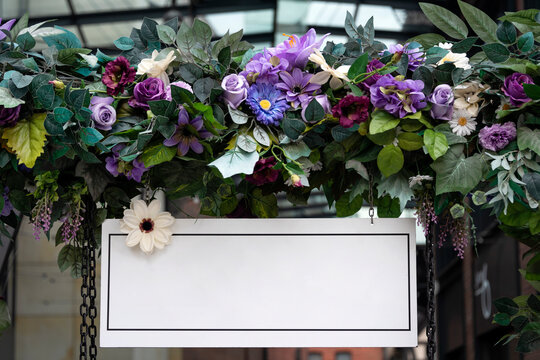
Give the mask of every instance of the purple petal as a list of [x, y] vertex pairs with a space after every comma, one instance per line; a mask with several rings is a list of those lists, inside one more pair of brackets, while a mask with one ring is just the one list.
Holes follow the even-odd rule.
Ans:
[[180, 132], [175, 132], [175, 133], [171, 138], [164, 140], [163, 144], [166, 146], [174, 146], [178, 144], [182, 139]]
[[198, 154], [201, 154], [204, 150], [203, 146], [200, 143], [197, 139], [192, 139], [190, 146], [193, 151]]
[[202, 117], [199, 116], [192, 120], [191, 125], [198, 131], [202, 129], [203, 125], [203, 121]]
[[188, 111], [183, 108], [182, 108], [179, 113], [178, 118], [178, 124], [180, 125], [184, 125], [189, 123], [189, 114], [186, 112]]
[[183, 156], [187, 154], [189, 150], [190, 146], [190, 142], [189, 139], [185, 138], [183, 138], [181, 142], [178, 145], [178, 155]]

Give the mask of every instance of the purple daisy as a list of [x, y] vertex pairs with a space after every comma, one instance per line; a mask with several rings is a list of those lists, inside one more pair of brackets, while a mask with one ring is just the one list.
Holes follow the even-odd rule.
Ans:
[[203, 125], [203, 120], [201, 116], [198, 116], [191, 120], [186, 110], [182, 108], [179, 113], [178, 120], [178, 124], [174, 133], [171, 138], [165, 140], [163, 144], [167, 146], [177, 146], [178, 148], [177, 152], [179, 156], [184, 156], [191, 150], [198, 154], [202, 153], [204, 149], [202, 145], [199, 141], [199, 138], [204, 139], [211, 137], [211, 133], [206, 130]]
[[297, 108], [303, 103], [310, 102], [320, 89], [320, 84], [310, 83], [310, 79], [314, 76], [295, 67], [291, 73], [283, 71], [279, 75], [282, 81], [275, 85], [276, 88], [285, 92], [285, 97], [287, 101], [291, 103], [292, 107]]
[[248, 90], [248, 94], [246, 102], [250, 107], [255, 115], [256, 119], [261, 123], [267, 125], [274, 125], [279, 126], [280, 120], [284, 118], [284, 113], [289, 107], [283, 93], [271, 84], [263, 83], [259, 84], [253, 84]]

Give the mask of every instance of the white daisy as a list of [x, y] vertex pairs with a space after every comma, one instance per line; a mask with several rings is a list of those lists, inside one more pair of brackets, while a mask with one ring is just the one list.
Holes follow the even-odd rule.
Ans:
[[449, 125], [454, 133], [460, 136], [467, 136], [471, 134], [476, 128], [477, 123], [475, 120], [467, 110], [459, 109], [455, 109], [452, 116], [452, 120], [449, 121]]
[[147, 254], [151, 254], [154, 248], [161, 249], [170, 243], [172, 235], [171, 227], [174, 223], [174, 219], [169, 212], [160, 212], [161, 204], [159, 200], [153, 200], [148, 206], [144, 200], [132, 200], [130, 208], [125, 210], [123, 219], [121, 222], [121, 231], [128, 233], [126, 240], [126, 245], [130, 247], [139, 245], [140, 249]]
[[467, 70], [471, 68], [469, 63], [469, 59], [465, 53], [455, 53], [451, 51], [453, 45], [450, 43], [438, 43], [438, 47], [449, 51], [442, 59], [437, 62], [437, 65], [441, 65], [447, 62], [452, 62], [456, 68], [460, 68]]

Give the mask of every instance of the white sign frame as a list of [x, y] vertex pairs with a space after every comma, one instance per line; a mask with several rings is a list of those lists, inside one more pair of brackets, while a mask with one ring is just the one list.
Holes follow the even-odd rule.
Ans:
[[[101, 347], [417, 347], [416, 258], [415, 219], [375, 219], [372, 226], [369, 219], [177, 219], [174, 224], [172, 244], [147, 256], [137, 248], [128, 248], [124, 243], [126, 235], [120, 232], [120, 220], [106, 220], [102, 229], [100, 340]], [[317, 273], [326, 289], [334, 287], [333, 292], [321, 292], [321, 299], [313, 294], [313, 286], [305, 283], [306, 275]], [[206, 270], [214, 265], [217, 278], [214, 285], [211, 277], [205, 277], [205, 294], [221, 294], [203, 299], [195, 286]], [[269, 306], [259, 311], [254, 301], [243, 301], [244, 297], [257, 299], [258, 291], [272, 298], [277, 307]], [[248, 272], [241, 266], [250, 266], [253, 272], [266, 270], [255, 282], [240, 283]], [[279, 277], [279, 269], [290, 269], [287, 273], [300, 279], [293, 288]], [[288, 310], [290, 301], [279, 302], [292, 291], [303, 306]], [[180, 306], [172, 307], [176, 302], [205, 307], [195, 315]], [[234, 307], [234, 314], [219, 310], [221, 305]], [[273, 284], [277, 295], [257, 283]], [[224, 258], [214, 254], [217, 248], [224, 255], [231, 246], [233, 250]], [[323, 268], [312, 264], [317, 260], [325, 259]], [[182, 288], [195, 290], [182, 292], [178, 284], [189, 284]], [[278, 261], [265, 263], [272, 256], [278, 256]], [[250, 261], [264, 263], [261, 270]], [[331, 297], [337, 290], [346, 295]], [[152, 296], [159, 293], [161, 297], [152, 302]], [[220, 277], [222, 271], [228, 274], [225, 280]], [[224, 295], [223, 289], [236, 289]], [[220, 261], [231, 261], [219, 268]], [[318, 325], [309, 329], [305, 324]], [[276, 323], [283, 326], [263, 326]], [[291, 321], [304, 325], [296, 327]], [[179, 326], [184, 322], [191, 326]], [[356, 305], [366, 301], [364, 306]]]

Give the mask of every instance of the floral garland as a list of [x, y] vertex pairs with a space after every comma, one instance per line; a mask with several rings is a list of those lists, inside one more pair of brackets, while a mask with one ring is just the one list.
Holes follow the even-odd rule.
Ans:
[[[301, 36], [289, 35], [277, 46], [257, 51], [242, 39], [242, 30], [213, 41], [211, 27], [196, 19], [191, 27], [174, 19], [161, 25], [145, 17], [141, 27], [113, 42], [121, 54], [113, 56], [85, 49], [74, 34], [60, 27], [28, 26], [26, 17], [0, 25], [0, 61], [3, 70], [0, 85], [0, 178], [3, 190], [0, 230], [9, 236], [6, 226], [16, 227], [24, 214], [31, 218], [37, 239], [58, 219], [63, 223], [56, 242], [64, 245], [59, 258], [60, 268], [78, 275], [76, 260], [80, 247], [79, 236], [87, 201], [97, 204], [95, 227], [106, 218], [119, 218], [142, 188], [164, 191], [170, 200], [188, 196], [201, 198], [201, 213], [210, 216], [275, 217], [278, 213], [276, 194], [283, 191], [292, 204], [305, 204], [314, 189], [324, 190], [329, 206], [335, 205], [338, 217], [356, 214], [372, 189], [380, 217], [398, 217], [410, 200], [416, 199], [418, 222], [426, 228], [438, 223], [440, 243], [451, 240], [459, 258], [474, 237], [468, 224], [473, 207], [490, 208], [504, 231], [531, 247], [534, 256], [523, 275], [539, 290], [540, 272], [534, 264], [539, 260], [540, 226], [540, 118], [539, 21], [538, 9], [505, 14], [498, 25], [479, 9], [458, 0], [462, 14], [477, 36], [468, 36], [468, 28], [460, 17], [437, 5], [420, 3], [425, 15], [452, 40], [437, 34], [424, 34], [388, 48], [374, 38], [373, 19], [358, 27], [349, 13], [344, 26], [350, 40], [344, 44], [324, 43], [328, 35], [318, 36], [313, 29]], [[128, 244], [149, 252], [168, 243], [157, 236], [141, 236], [160, 226], [167, 232], [171, 217], [158, 212], [156, 203], [148, 205], [153, 217], [143, 218], [145, 203], [140, 201], [127, 210], [124, 227], [130, 232]], [[495, 321], [505, 326], [518, 317], [526, 317], [526, 323], [537, 323], [539, 314], [538, 297], [501, 300]], [[538, 328], [523, 326], [513, 336], [525, 339]], [[519, 351], [533, 351], [530, 340], [518, 343]], [[46, 44], [40, 52], [33, 49], [42, 41]]]

